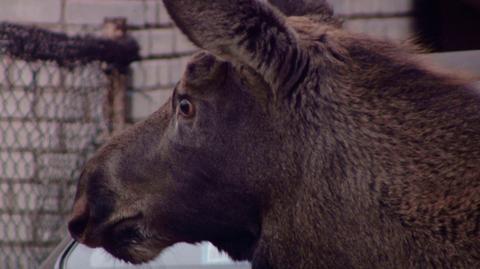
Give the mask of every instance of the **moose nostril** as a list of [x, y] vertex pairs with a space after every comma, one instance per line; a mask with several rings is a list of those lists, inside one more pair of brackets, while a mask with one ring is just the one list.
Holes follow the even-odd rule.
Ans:
[[82, 235], [84, 232], [88, 223], [88, 215], [85, 215], [74, 218], [69, 222], [68, 227], [70, 233], [75, 240], [79, 241], [82, 237]]
[[73, 209], [72, 217], [68, 224], [68, 228], [71, 234], [74, 239], [79, 240], [84, 232], [89, 221], [90, 216], [87, 201], [85, 196], [81, 196], [75, 203]]

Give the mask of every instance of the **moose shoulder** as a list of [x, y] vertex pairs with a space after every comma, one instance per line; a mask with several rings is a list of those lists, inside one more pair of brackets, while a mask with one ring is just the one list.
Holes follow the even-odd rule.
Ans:
[[250, 260], [254, 269], [347, 268], [480, 268], [480, 96], [462, 79], [434, 71], [403, 47], [345, 32], [327, 5], [320, 1], [273, 0], [269, 3], [253, 0], [163, 0], [176, 25], [197, 45], [205, 50], [193, 56], [168, 102], [149, 118], [113, 138], [88, 162], [80, 179], [69, 230], [75, 239], [91, 247], [102, 247], [120, 259], [134, 263], [148, 262], [173, 243], [209, 241], [237, 260]]

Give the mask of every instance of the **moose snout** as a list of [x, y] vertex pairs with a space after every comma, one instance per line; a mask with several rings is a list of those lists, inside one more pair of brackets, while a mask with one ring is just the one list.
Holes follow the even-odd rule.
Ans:
[[99, 247], [102, 240], [102, 233], [106, 226], [113, 212], [114, 204], [112, 193], [105, 186], [104, 178], [102, 172], [98, 170], [92, 173], [86, 173], [84, 172], [80, 179], [74, 204], [70, 219], [68, 223], [68, 228], [71, 235], [75, 240], [91, 247]]
[[84, 195], [75, 201], [71, 218], [68, 224], [68, 228], [71, 235], [75, 240], [79, 241], [83, 241], [82, 239], [88, 223], [90, 215], [87, 201], [85, 195]]

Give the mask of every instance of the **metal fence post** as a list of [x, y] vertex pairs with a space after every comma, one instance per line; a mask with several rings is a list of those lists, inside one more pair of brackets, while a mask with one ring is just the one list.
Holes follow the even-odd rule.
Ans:
[[[110, 64], [105, 70], [108, 75], [109, 83], [108, 97], [104, 109], [108, 122], [109, 135], [119, 131], [126, 127], [127, 111], [127, 98], [126, 94], [129, 81], [129, 71], [127, 67], [121, 66], [115, 66]], [[120, 40], [128, 38], [127, 35], [127, 22], [126, 18], [106, 18], [104, 21], [103, 31], [105, 37], [114, 40]]]

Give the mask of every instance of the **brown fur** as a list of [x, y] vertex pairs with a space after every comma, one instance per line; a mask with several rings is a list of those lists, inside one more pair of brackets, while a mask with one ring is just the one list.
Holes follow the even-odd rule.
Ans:
[[[431, 70], [406, 49], [392, 44], [349, 33], [341, 29], [324, 4], [309, 0], [295, 2], [301, 7], [292, 8], [292, 1], [275, 1], [281, 12], [270, 5], [252, 0], [225, 1], [165, 0], [165, 5], [175, 21], [193, 42], [207, 50], [193, 57], [170, 101], [148, 119], [114, 138], [87, 165], [79, 184], [76, 206], [69, 227], [73, 236], [87, 245], [103, 247], [119, 258], [136, 263], [148, 261], [169, 245], [182, 241], [193, 243], [208, 240], [237, 260], [249, 259], [255, 269], [335, 268], [480, 268], [480, 95], [461, 79]], [[179, 101], [186, 97], [195, 107], [196, 115], [190, 119], [180, 115]], [[323, 12], [317, 16], [307, 10]]]

